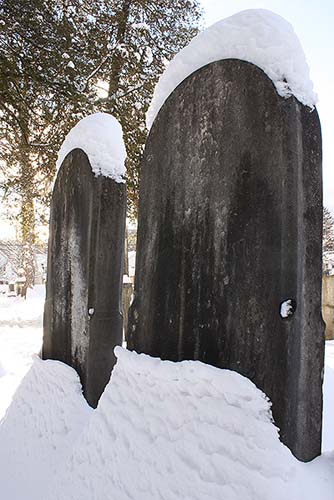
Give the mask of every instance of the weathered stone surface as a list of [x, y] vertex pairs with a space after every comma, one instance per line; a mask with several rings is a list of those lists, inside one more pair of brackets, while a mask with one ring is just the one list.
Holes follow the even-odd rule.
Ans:
[[[208, 65], [190, 76], [169, 97], [157, 117], [149, 135], [142, 165], [135, 289], [135, 298], [130, 311], [128, 345], [130, 349], [171, 360], [195, 359], [220, 367], [235, 370], [253, 380], [272, 400], [274, 418], [281, 431], [281, 438], [300, 460], [310, 460], [320, 453], [321, 438], [324, 329], [321, 313], [321, 231], [322, 224], [321, 135], [317, 112], [304, 107], [294, 98], [284, 99], [279, 97], [270, 79], [256, 66], [239, 60], [225, 60]], [[294, 314], [286, 318], [280, 317], [281, 303], [289, 299], [295, 308]]]
[[51, 207], [48, 264], [47, 289], [44, 318], [43, 358], [60, 360], [75, 368], [79, 373], [83, 386], [84, 394], [88, 402], [95, 407], [102, 392], [110, 377], [111, 370], [116, 361], [113, 351], [114, 347], [122, 343], [121, 291], [122, 284], [126, 204], [126, 186], [102, 175], [97, 177], [92, 172], [88, 158], [83, 151], [76, 149], [67, 156], [59, 171], [54, 189]]

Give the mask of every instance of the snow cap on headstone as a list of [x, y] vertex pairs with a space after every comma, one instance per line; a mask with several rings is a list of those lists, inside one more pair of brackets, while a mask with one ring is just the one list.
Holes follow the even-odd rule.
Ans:
[[74, 149], [78, 148], [84, 151], [87, 155], [93, 171], [96, 176], [101, 175], [111, 178], [117, 182], [125, 182], [124, 177], [126, 172], [125, 167], [126, 150], [124, 145], [122, 129], [118, 121], [112, 115], [105, 113], [96, 113], [86, 117], [81, 120], [74, 126], [66, 137], [58, 153], [57, 168], [59, 168], [67, 154]]
[[158, 81], [146, 119], [148, 130], [152, 125], [153, 121], [167, 98], [180, 83], [191, 74], [202, 67], [212, 62], [230, 58], [243, 60], [252, 63], [262, 69], [272, 81], [279, 95], [286, 98], [294, 95], [302, 104], [313, 108], [317, 101], [309, 75], [309, 70], [302, 47], [291, 25], [280, 16], [266, 9], [250, 9], [238, 13], [216, 23], [193, 38], [191, 42], [174, 57]]

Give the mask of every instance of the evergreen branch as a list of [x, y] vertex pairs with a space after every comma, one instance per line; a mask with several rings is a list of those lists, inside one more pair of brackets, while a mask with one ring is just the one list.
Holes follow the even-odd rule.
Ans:
[[25, 141], [26, 145], [29, 145], [29, 143], [25, 128], [19, 119], [15, 114], [14, 112], [7, 108], [7, 107], [4, 103], [0, 101], [0, 107], [2, 107], [15, 121], [18, 125]]
[[89, 81], [96, 76], [96, 75], [102, 68], [110, 58], [110, 54], [108, 54], [101, 62], [91, 73], [86, 79], [85, 87], [84, 88], [82, 92], [85, 92], [87, 89]]

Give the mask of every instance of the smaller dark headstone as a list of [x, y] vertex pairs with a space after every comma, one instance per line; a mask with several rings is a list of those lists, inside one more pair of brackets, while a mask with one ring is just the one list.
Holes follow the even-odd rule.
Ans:
[[76, 369], [80, 376], [85, 397], [91, 406], [96, 407], [100, 396], [109, 380], [112, 369], [116, 361], [113, 351], [115, 346], [122, 343], [122, 328], [121, 297], [123, 268], [126, 207], [126, 185], [104, 176], [94, 176], [88, 158], [82, 150], [74, 149], [63, 161], [56, 180], [51, 204], [46, 299], [44, 317], [43, 359], [55, 359], [66, 363]]

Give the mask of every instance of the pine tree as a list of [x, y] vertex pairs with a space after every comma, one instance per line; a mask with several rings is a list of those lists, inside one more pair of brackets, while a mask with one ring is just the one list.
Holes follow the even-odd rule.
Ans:
[[201, 13], [197, 0], [123, 0], [114, 2], [106, 2], [108, 8], [99, 19], [105, 37], [100, 46], [101, 64], [100, 79], [108, 82], [107, 97], [100, 99], [99, 105], [106, 111], [116, 116], [122, 125], [127, 152], [128, 194], [131, 212], [136, 214], [140, 171], [140, 162], [147, 134], [145, 123], [145, 115], [157, 81], [169, 61], [197, 32]]
[[[6, 0], [1, 4], [0, 19], [0, 118], [0, 130], [2, 139], [0, 150], [1, 165], [6, 174], [6, 181], [3, 186], [7, 194], [14, 193], [20, 197], [21, 205], [19, 216], [22, 244], [22, 266], [25, 270], [28, 288], [33, 284], [35, 267], [33, 248], [36, 241], [36, 201], [43, 205], [49, 199], [50, 183], [54, 175], [56, 155], [63, 137], [64, 131], [68, 129], [91, 109], [89, 93], [83, 94], [80, 81], [76, 77], [81, 69], [90, 70], [90, 60], [82, 56], [79, 60], [81, 65], [73, 75], [73, 64], [71, 57], [81, 52], [89, 43], [89, 35], [76, 40], [77, 29], [72, 16], [72, 10], [67, 2], [48, 2], [41, 0], [35, 0], [31, 2]], [[96, 93], [92, 93], [92, 102], [96, 97]]]
[[0, 133], [2, 138], [0, 146], [0, 164], [7, 177], [2, 186], [8, 196], [12, 193], [21, 200], [20, 221], [24, 252], [22, 257], [29, 285], [34, 281], [34, 262], [32, 249], [36, 239], [36, 219], [39, 215], [37, 208], [47, 205], [50, 195], [50, 187], [54, 175], [57, 152], [68, 131], [82, 117], [94, 111], [107, 111], [116, 116], [122, 124], [128, 156], [127, 163], [128, 188], [131, 212], [136, 214], [140, 161], [147, 133], [145, 126], [145, 115], [154, 87], [168, 60], [196, 34], [201, 14], [197, 0], [29, 0], [3, 0], [0, 7]]

